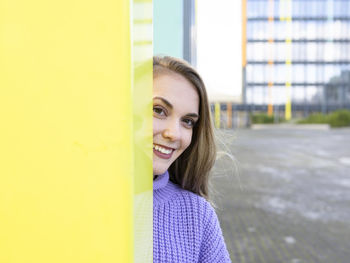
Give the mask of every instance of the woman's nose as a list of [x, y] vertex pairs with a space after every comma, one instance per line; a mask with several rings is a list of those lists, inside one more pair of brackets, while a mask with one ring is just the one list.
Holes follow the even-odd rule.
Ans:
[[163, 131], [163, 137], [167, 138], [171, 140], [177, 140], [179, 139], [181, 135], [180, 126], [178, 122], [176, 121], [171, 121], [173, 122], [169, 122], [167, 126]]

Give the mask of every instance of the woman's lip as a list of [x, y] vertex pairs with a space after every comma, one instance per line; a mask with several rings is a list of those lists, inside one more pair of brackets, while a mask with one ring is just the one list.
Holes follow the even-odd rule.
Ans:
[[160, 152], [153, 148], [153, 153], [160, 158], [165, 159], [170, 159], [174, 151], [172, 148], [172, 151], [168, 154], [167, 154]]

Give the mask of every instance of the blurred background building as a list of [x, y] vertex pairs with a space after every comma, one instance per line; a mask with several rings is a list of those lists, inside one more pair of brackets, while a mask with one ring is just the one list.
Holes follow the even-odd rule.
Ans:
[[[274, 115], [288, 120], [294, 117], [304, 117], [313, 112], [327, 113], [340, 108], [350, 108], [350, 0], [242, 0], [238, 1], [220, 0], [214, 4], [209, 0], [190, 0], [170, 1], [154, 0], [154, 54], [167, 54], [183, 58], [196, 66], [206, 83], [210, 99], [213, 104], [220, 103], [221, 114], [227, 119], [231, 117], [233, 124], [235, 116], [243, 116], [237, 113], [265, 112], [270, 116]], [[226, 116], [228, 111], [233, 113]]]
[[286, 112], [286, 119], [290, 118], [291, 110], [301, 110], [307, 115], [309, 110], [327, 112], [335, 109], [349, 107], [350, 95], [350, 0], [247, 0], [246, 14], [247, 18], [246, 36], [247, 60], [245, 80], [245, 103], [257, 106], [268, 105], [268, 111], [271, 115], [275, 107], [279, 107]]

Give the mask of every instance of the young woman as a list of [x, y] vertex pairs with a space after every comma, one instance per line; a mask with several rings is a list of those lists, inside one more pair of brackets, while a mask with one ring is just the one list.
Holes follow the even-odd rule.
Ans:
[[208, 179], [209, 173], [215, 161], [216, 153], [208, 99], [203, 81], [196, 71], [184, 61], [170, 57], [154, 57], [153, 62], [153, 167], [154, 186], [153, 197], [153, 262], [206, 262], [210, 263], [221, 262], [231, 262], [224, 241], [219, 222], [214, 210], [206, 199], [208, 198]]

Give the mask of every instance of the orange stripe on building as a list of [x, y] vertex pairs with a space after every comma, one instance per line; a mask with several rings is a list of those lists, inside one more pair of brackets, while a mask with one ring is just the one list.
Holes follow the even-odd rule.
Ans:
[[227, 105], [227, 128], [232, 128], [232, 103], [228, 102]]

